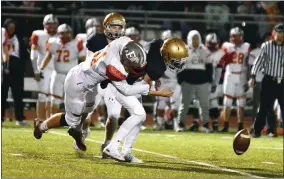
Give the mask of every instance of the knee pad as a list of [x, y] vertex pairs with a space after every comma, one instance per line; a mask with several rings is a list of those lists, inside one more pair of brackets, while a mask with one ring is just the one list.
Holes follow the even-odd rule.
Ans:
[[220, 113], [219, 109], [217, 108], [212, 108], [209, 110], [209, 114], [210, 118], [215, 119], [219, 117]]
[[66, 121], [65, 118], [65, 113], [62, 113], [60, 120], [60, 126], [69, 126]]
[[46, 102], [47, 100], [47, 95], [46, 95], [42, 93], [38, 93], [38, 101], [41, 102]]
[[120, 116], [120, 110], [114, 110], [116, 109], [112, 110], [109, 110], [108, 117], [110, 120], [118, 120]]
[[197, 108], [192, 108], [192, 115], [194, 119], [198, 119], [200, 117], [199, 113], [199, 109]]
[[62, 99], [57, 98], [53, 96], [51, 98], [51, 104], [58, 105], [60, 105], [62, 103]]
[[225, 104], [222, 104], [226, 107], [231, 107], [233, 102], [233, 99], [229, 98], [225, 96], [224, 98], [224, 102], [223, 103]]
[[238, 98], [237, 101], [237, 106], [240, 107], [244, 107], [246, 103], [246, 99], [244, 98]]
[[138, 118], [138, 115], [141, 120], [141, 122], [144, 122], [146, 119], [146, 113], [143, 107], [142, 108], [142, 104], [141, 106], [138, 107], [138, 106], [134, 108], [134, 116], [135, 114]]

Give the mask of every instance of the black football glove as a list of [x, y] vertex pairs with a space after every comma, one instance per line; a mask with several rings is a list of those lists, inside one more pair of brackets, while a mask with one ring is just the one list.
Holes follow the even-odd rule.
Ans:
[[110, 82], [111, 84], [111, 80], [107, 79], [103, 81], [100, 83], [101, 88], [103, 89], [107, 88], [107, 86]]

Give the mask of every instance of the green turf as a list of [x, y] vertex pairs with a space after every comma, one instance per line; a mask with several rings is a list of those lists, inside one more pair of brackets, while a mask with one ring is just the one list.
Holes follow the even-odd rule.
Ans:
[[[53, 130], [43, 136], [42, 140], [37, 140], [33, 137], [31, 127], [20, 128], [9, 122], [5, 122], [2, 131], [2, 177], [7, 178], [29, 178], [33, 177], [50, 178], [56, 177], [65, 178], [71, 177], [96, 178], [136, 178], [140, 177], [147, 178], [157, 178], [192, 177], [196, 178], [223, 177], [227, 177], [234, 178], [238, 177], [247, 178], [250, 174], [263, 177], [278, 178], [283, 177], [283, 137], [273, 138], [264, 137], [257, 139], [252, 139], [250, 148], [246, 153], [241, 156], [235, 155], [232, 149], [232, 141], [233, 133], [227, 134], [181, 133], [177, 133], [170, 131], [155, 132], [151, 131], [144, 131], [139, 135], [133, 153], [145, 162], [142, 164], [135, 164], [121, 163], [108, 159], [101, 159], [96, 156], [100, 156], [100, 144], [95, 142], [103, 140], [104, 130], [93, 130], [86, 143], [88, 148], [87, 153], [78, 153], [72, 150], [72, 138], [66, 135], [66, 128]], [[225, 168], [240, 172], [246, 172], [244, 174], [221, 170]], [[275, 164], [266, 164], [262, 162], [271, 162]], [[259, 149], [264, 147], [274, 149]], [[142, 148], [143, 152], [135, 150]], [[169, 155], [171, 156], [162, 156], [159, 154]], [[145, 153], [148, 151], [157, 153]], [[22, 156], [14, 156], [19, 153]]]

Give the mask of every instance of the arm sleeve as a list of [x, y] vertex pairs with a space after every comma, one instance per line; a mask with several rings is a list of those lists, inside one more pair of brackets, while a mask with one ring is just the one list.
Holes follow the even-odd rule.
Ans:
[[31, 42], [32, 46], [37, 47], [35, 48], [31, 48], [30, 58], [32, 63], [32, 68], [33, 66], [34, 73], [39, 73], [38, 69], [37, 68], [38, 51], [37, 49], [38, 43], [38, 37], [34, 32], [31, 37]]
[[37, 49], [33, 49], [32, 47], [31, 51], [30, 56], [32, 64], [32, 65], [34, 72], [35, 73], [39, 73], [39, 72], [37, 68], [37, 64], [38, 54], [38, 50]]
[[132, 96], [140, 94], [142, 95], [146, 95], [148, 94], [150, 89], [150, 85], [146, 83], [143, 81], [132, 84], [134, 85], [129, 85], [126, 80], [122, 80], [124, 81], [112, 81], [112, 83], [120, 93], [126, 96]]
[[265, 59], [265, 47], [266, 46], [262, 47], [260, 53], [257, 57], [255, 61], [251, 70], [251, 73], [254, 77], [257, 73], [258, 72], [259, 72], [263, 66]]
[[213, 86], [217, 86], [219, 84], [221, 77], [222, 72], [222, 68], [215, 68], [214, 78], [212, 84]]

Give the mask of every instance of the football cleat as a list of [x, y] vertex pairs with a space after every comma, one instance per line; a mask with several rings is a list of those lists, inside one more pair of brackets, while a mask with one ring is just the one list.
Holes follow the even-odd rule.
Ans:
[[82, 132], [77, 129], [70, 127], [72, 128], [69, 128], [68, 132], [70, 136], [72, 136], [74, 139], [78, 148], [83, 151], [87, 151], [85, 150], [87, 149], [85, 144], [84, 143], [82, 139], [83, 135]]
[[43, 131], [40, 130], [40, 124], [43, 122], [41, 121], [37, 118], [35, 119], [34, 120], [34, 130], [33, 134], [34, 132], [34, 136], [36, 139], [40, 139], [42, 137]]
[[[83, 130], [82, 133], [82, 143], [86, 144], [85, 143], [85, 139], [89, 136], [90, 132], [90, 128], [86, 129], [88, 130]], [[75, 139], [73, 142], [73, 146], [74, 150], [80, 150], [76, 143]]]
[[130, 152], [124, 155], [125, 162], [134, 163], [143, 163], [143, 161], [137, 158], [131, 153]]
[[118, 150], [118, 149], [111, 148], [109, 144], [103, 151], [103, 153], [115, 160], [120, 161], [125, 161], [124, 157]]

